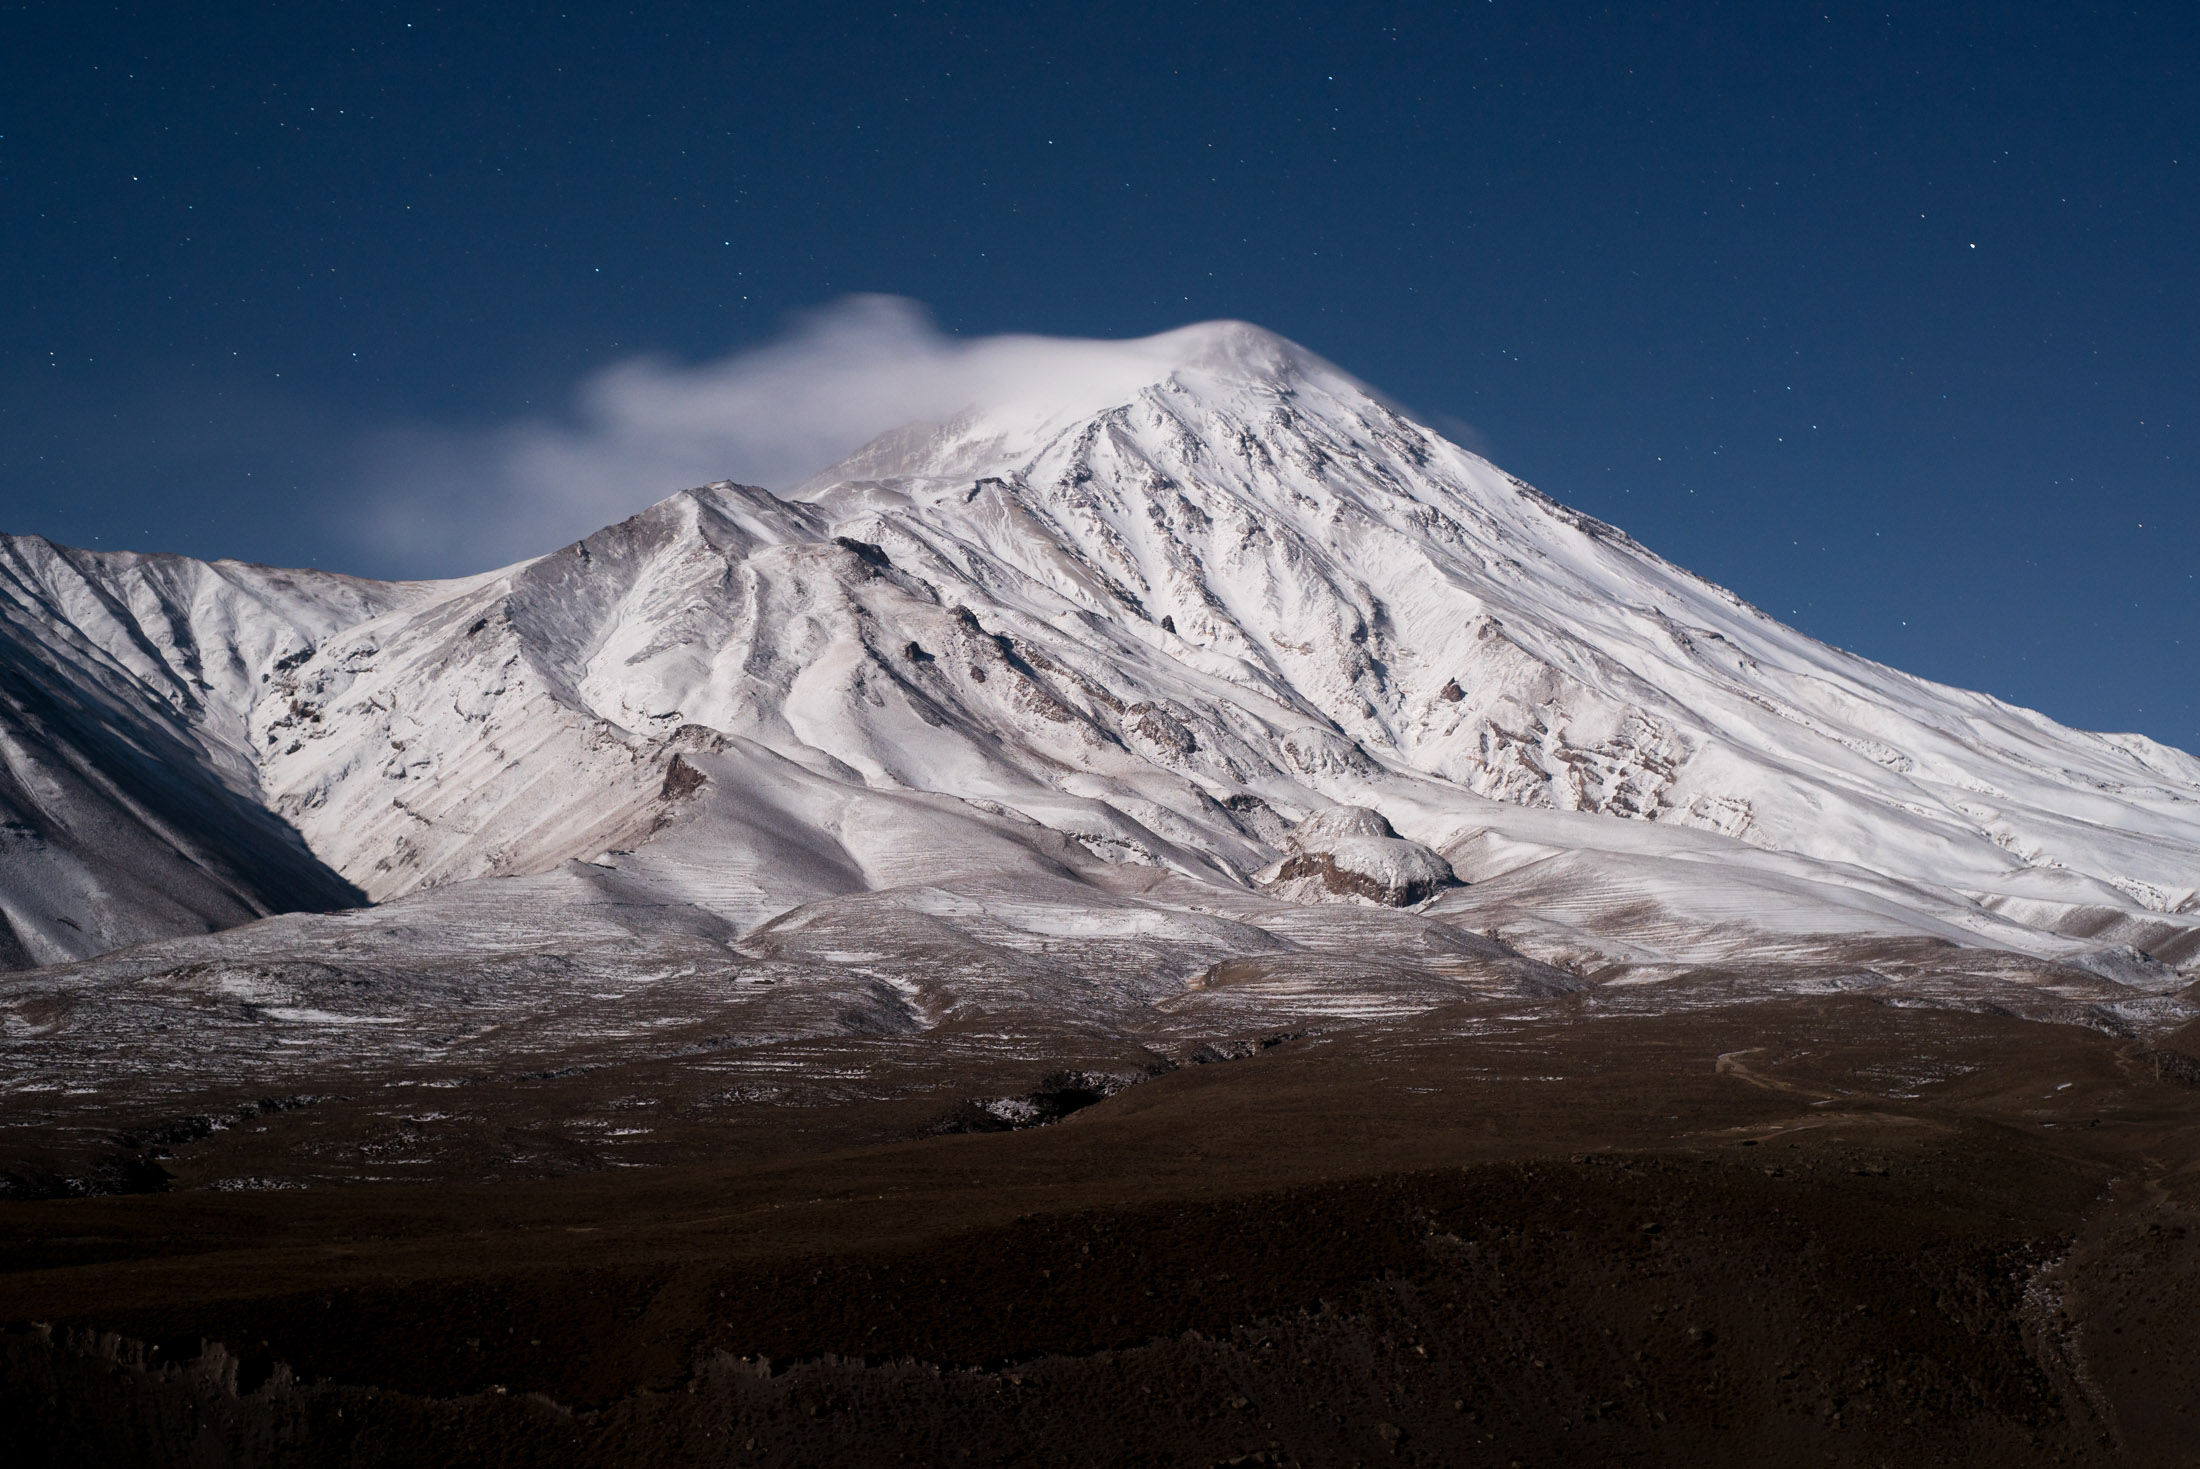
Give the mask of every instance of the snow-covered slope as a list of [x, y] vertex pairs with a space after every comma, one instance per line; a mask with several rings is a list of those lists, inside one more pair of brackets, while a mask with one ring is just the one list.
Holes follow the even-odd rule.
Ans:
[[[461, 582], [401, 586], [6, 543], [7, 767], [31, 859], [0, 868], [0, 901], [30, 961], [344, 897], [293, 842], [376, 901], [464, 879], [543, 872], [580, 858], [645, 901], [688, 904], [742, 930], [808, 902], [982, 871], [1068, 877], [1143, 864], [1208, 890], [1312, 898], [1317, 867], [1419, 874], [1377, 890], [1444, 910], [1485, 900], [1440, 883], [1448, 865], [1567, 942], [1632, 954], [1688, 952], [1690, 932], [1917, 934], [2049, 954], [2127, 942], [2187, 960], [2200, 942], [2200, 761], [2137, 736], [2084, 734], [1987, 697], [1927, 683], [1814, 642], [1410, 421], [1340, 371], [1259, 328], [1226, 322], [1088, 350], [1088, 372], [882, 439], [784, 497], [727, 483], [682, 493], [549, 557]], [[167, 863], [150, 894], [131, 887], [74, 796], [28, 795], [56, 762], [123, 789], [122, 771], [219, 816], [178, 817], [149, 797], [102, 796]], [[99, 893], [104, 929], [75, 947], [52, 935], [74, 893]], [[1372, 819], [1324, 817], [1293, 842], [1291, 825], [1335, 806], [1368, 807]], [[18, 687], [77, 701], [72, 725]]]
[[273, 673], [306, 657], [319, 637], [408, 599], [410, 592], [344, 577], [183, 558], [83, 552], [25, 536], [0, 538], [0, 968], [50, 962], [167, 935], [228, 927], [271, 912], [357, 903], [360, 895], [266, 808], [244, 726]]
[[[1818, 644], [1403, 419], [1324, 364], [1254, 328], [1222, 325], [1178, 333], [1180, 367], [1126, 404], [1090, 417], [1029, 425], [982, 414], [928, 439], [869, 452], [812, 485], [808, 498], [895, 553], [938, 554], [982, 578], [972, 545], [1092, 617], [1104, 618], [1183, 669], [1322, 717], [1362, 752], [1498, 800], [1716, 830], [1751, 844], [1986, 891], [2193, 911], [2200, 828], [2200, 761], [2140, 737], [2082, 734], [1987, 697], [1929, 684]], [[1321, 772], [1320, 757], [1284, 760]]]

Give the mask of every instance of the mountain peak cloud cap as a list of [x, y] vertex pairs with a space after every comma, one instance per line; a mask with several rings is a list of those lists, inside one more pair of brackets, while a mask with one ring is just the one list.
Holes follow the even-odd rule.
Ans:
[[1172, 385], [1285, 392], [1308, 381], [1330, 390], [1372, 396], [1368, 387], [1309, 350], [1272, 331], [1246, 321], [1223, 319], [1189, 325], [1146, 337], [1114, 340], [1011, 335], [982, 339], [963, 349], [974, 359], [972, 408], [991, 416], [1085, 417], [1130, 403], [1146, 390]]
[[[975, 468], [988, 456], [980, 446], [1036, 446], [1062, 430], [1158, 394], [1186, 393], [1210, 401], [1277, 401], [1308, 390], [1352, 404], [1394, 406], [1372, 388], [1301, 345], [1254, 323], [1220, 318], [1140, 338], [1104, 339], [1002, 334], [968, 341], [935, 335], [926, 367], [935, 382], [932, 409], [878, 435], [848, 456], [784, 491], [799, 500], [839, 484], [941, 470], [951, 461], [963, 470]], [[871, 330], [898, 322], [922, 331], [925, 324], [908, 302], [880, 298], [844, 305], [845, 321], [872, 316]]]

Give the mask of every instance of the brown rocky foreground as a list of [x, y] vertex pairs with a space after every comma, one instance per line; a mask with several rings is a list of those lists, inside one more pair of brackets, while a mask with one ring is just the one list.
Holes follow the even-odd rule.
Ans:
[[[1184, 1065], [1040, 1128], [942, 1133], [938, 1111], [875, 1102], [780, 1112], [768, 1128], [696, 1124], [657, 1166], [484, 1184], [430, 1171], [419, 1184], [175, 1191], [0, 1204], [0, 1385], [12, 1463], [456, 1465], [799, 1464], [2189, 1464], [2200, 1460], [2200, 1073], [2200, 1036], [2140, 1044], [2072, 1026], [1825, 996], [1605, 1017], [1557, 1003], [1467, 1030], [1433, 1021], [1334, 1028], [1218, 1064]], [[286, 1111], [252, 1134], [263, 1185], [279, 1185]]]

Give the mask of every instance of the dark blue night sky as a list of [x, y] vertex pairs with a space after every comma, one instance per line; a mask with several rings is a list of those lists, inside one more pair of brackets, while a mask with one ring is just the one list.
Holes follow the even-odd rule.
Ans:
[[[1994, 692], [2087, 728], [2132, 729], [2200, 749], [2200, 251], [2200, 12], [2189, 5], [1590, 6], [1478, 0], [1454, 6], [807, 4], [799, 6], [15, 5], [0, 12], [0, 527], [80, 543], [415, 574], [471, 569], [360, 537], [357, 511], [406, 435], [459, 439], [568, 409], [576, 384], [639, 353], [696, 363], [773, 340], [804, 312], [868, 291], [924, 302], [947, 332], [1134, 336], [1217, 316], [1259, 321], [1323, 353], [1522, 476], [1820, 637], [1920, 674]], [[633, 507], [678, 486], [635, 483]]]

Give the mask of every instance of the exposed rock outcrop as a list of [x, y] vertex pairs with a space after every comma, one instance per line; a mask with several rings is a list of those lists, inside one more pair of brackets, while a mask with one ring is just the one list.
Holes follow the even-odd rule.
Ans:
[[1363, 807], [1340, 806], [1308, 816], [1286, 837], [1290, 854], [1257, 875], [1257, 879], [1271, 894], [1300, 902], [1356, 902], [1392, 907], [1412, 906], [1460, 883], [1449, 863], [1431, 848], [1400, 837], [1381, 813]]

